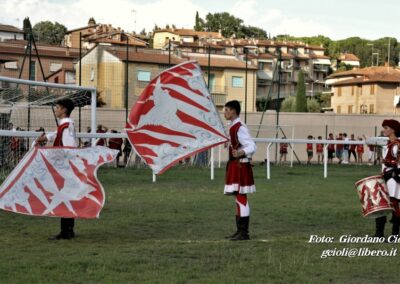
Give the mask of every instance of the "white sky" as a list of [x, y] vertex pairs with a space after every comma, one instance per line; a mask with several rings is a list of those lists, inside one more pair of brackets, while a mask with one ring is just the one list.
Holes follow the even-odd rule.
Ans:
[[178, 27], [193, 28], [196, 10], [203, 17], [209, 12], [219, 12], [226, 11], [244, 20], [245, 24], [259, 26], [274, 35], [279, 34], [289, 34], [297, 36], [309, 36], [321, 34], [337, 39], [353, 36], [358, 36], [370, 39], [374, 39], [386, 36], [393, 36], [400, 39], [400, 29], [397, 21], [400, 9], [400, 1], [394, 0], [386, 0], [378, 2], [374, 0], [305, 0], [301, 1], [295, 0], [197, 0], [89, 0], [0, 0], [0, 23], [15, 25], [21, 27], [23, 18], [29, 16], [33, 24], [43, 20], [57, 21], [72, 29], [86, 25], [89, 18], [94, 17], [97, 22], [105, 23], [131, 31], [136, 27], [137, 33], [144, 28], [148, 31], [152, 30], [155, 24], [162, 26], [169, 24], [174, 24]]

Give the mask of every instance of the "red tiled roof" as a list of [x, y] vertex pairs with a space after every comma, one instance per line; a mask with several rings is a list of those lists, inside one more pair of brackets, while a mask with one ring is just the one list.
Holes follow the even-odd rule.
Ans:
[[23, 33], [24, 32], [20, 29], [14, 26], [10, 25], [8, 25], [0, 24], [0, 31], [7, 32], [19, 33]]
[[331, 84], [335, 86], [342, 85], [364, 84], [373, 83], [395, 83], [400, 84], [400, 70], [390, 67], [367, 67], [369, 68], [358, 69], [341, 72], [336, 73], [329, 76], [328, 79], [345, 77], [349, 77], [351, 78], [339, 81]]
[[330, 57], [325, 55], [322, 55], [310, 54], [310, 58], [315, 59], [330, 59]]
[[338, 59], [342, 61], [359, 61], [359, 58], [355, 55], [351, 53], [344, 53], [346, 54], [341, 54]]
[[[218, 68], [225, 68], [240, 69], [244, 69], [247, 67], [246, 66], [245, 62], [239, 60], [234, 57], [229, 58], [217, 57], [212, 56], [210, 61], [211, 67]], [[200, 56], [190, 55], [189, 54], [188, 59], [192, 60], [196, 60], [199, 64], [200, 66], [204, 67], [208, 66], [208, 56]], [[251, 70], [257, 70], [257, 67], [254, 66], [250, 64], [248, 64], [248, 69]]]
[[99, 24], [94, 24], [96, 25], [92, 25], [78, 28], [70, 30], [69, 30], [64, 34], [68, 34], [73, 32], [87, 29], [92, 28], [97, 28], [95, 27], [99, 26]]
[[162, 30], [158, 30], [154, 31], [154, 33], [161, 32], [167, 32], [176, 34], [180, 36], [206, 37], [219, 38], [223, 39], [223, 36], [217, 32], [195, 31], [192, 29], [160, 29]]
[[[169, 55], [167, 54], [158, 53], [142, 52], [138, 52], [130, 51], [128, 55], [128, 58], [129, 62], [141, 62], [146, 63], [165, 64], [169, 64]], [[112, 54], [118, 58], [122, 61], [126, 61], [126, 51], [122, 50], [107, 48], [109, 49], [105, 49], [111, 54]], [[182, 59], [177, 57], [172, 54], [171, 55], [171, 64], [178, 64], [183, 62], [186, 61]]]
[[[39, 56], [48, 57], [72, 58], [77, 58], [79, 55], [79, 50], [70, 48], [54, 46], [38, 44], [37, 45]], [[26, 41], [16, 41], [10, 42], [6, 41], [4, 42], [0, 42], [0, 55], [24, 55], [25, 51]], [[32, 55], [36, 57], [36, 51], [32, 49]]]

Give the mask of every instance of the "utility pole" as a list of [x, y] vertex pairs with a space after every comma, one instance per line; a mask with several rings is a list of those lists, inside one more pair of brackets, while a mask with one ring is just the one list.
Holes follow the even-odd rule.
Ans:
[[388, 47], [388, 67], [390, 67], [390, 48], [391, 50], [390, 45], [391, 39], [389, 36]]
[[245, 123], [247, 123], [247, 93], [248, 75], [248, 48], [244, 47], [245, 55]]

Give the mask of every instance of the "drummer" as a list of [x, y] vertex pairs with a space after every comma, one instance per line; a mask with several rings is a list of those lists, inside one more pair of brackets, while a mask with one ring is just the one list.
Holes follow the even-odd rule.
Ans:
[[[397, 138], [400, 137], [400, 124], [397, 120], [391, 119], [389, 120], [384, 120], [382, 124], [384, 136], [388, 137], [389, 139], [387, 146], [383, 154], [383, 163], [382, 167], [383, 171], [383, 177], [386, 183], [393, 209], [392, 214], [392, 218], [390, 221], [392, 224], [392, 235], [399, 235], [400, 221], [400, 210], [399, 206], [400, 198], [400, 189], [398, 183], [400, 183], [400, 176], [399, 178], [400, 171], [399, 167], [400, 161], [400, 140]], [[386, 222], [386, 216], [376, 218], [376, 230], [375, 237], [384, 237], [384, 229]]]

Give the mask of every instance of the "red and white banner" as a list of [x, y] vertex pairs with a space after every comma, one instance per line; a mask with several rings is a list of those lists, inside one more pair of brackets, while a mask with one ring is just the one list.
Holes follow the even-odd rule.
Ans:
[[127, 128], [128, 138], [135, 150], [146, 162], [151, 168], [155, 174], [160, 174], [181, 160], [187, 157], [228, 141], [221, 121], [204, 80], [201, 70], [196, 62], [186, 62], [166, 70], [161, 73], [149, 83], [130, 112]]
[[105, 199], [104, 189], [97, 178], [97, 169], [102, 165], [113, 161], [119, 152], [105, 147], [97, 146], [88, 148], [54, 147], [34, 148], [29, 152], [25, 156], [2, 184], [0, 188], [0, 209], [28, 215], [58, 217], [81, 218], [97, 218], [103, 206]]

